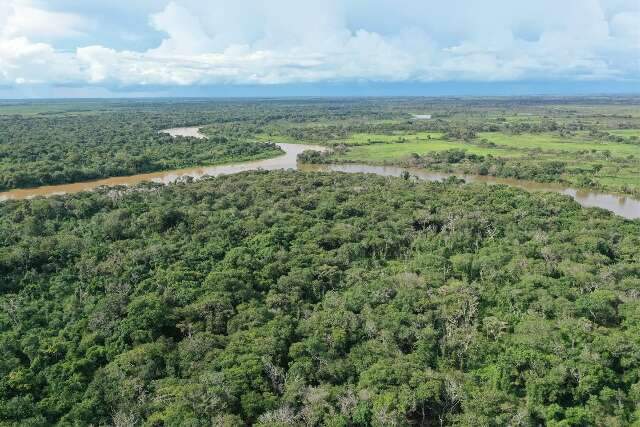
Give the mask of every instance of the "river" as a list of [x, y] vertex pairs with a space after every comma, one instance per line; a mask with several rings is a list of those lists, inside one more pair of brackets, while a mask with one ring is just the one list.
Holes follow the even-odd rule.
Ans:
[[[325, 151], [326, 147], [315, 145], [278, 143], [277, 144], [286, 154], [275, 158], [231, 164], [205, 167], [199, 167], [119, 177], [76, 183], [15, 190], [0, 193], [0, 201], [55, 195], [91, 190], [101, 186], [132, 185], [146, 181], [162, 183], [170, 183], [184, 177], [200, 178], [204, 176], [216, 176], [260, 169], [265, 170], [294, 169], [309, 172], [325, 172], [370, 173], [385, 176], [400, 176], [404, 170], [422, 180], [431, 181], [440, 181], [452, 175], [450, 174], [433, 172], [417, 168], [405, 168], [393, 166], [378, 166], [362, 164], [340, 164], [320, 165], [298, 164], [297, 155], [306, 150]], [[586, 190], [580, 190], [558, 184], [551, 184], [486, 176], [458, 175], [467, 181], [491, 184], [503, 184], [531, 191], [557, 192], [571, 197], [584, 207], [599, 207], [629, 219], [640, 219], [640, 201], [629, 197]], [[196, 127], [167, 129], [163, 131], [174, 136], [180, 135], [185, 136], [204, 137]]]

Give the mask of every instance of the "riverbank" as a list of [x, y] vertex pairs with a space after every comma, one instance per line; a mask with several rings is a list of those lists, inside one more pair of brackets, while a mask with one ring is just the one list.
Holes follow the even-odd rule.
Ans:
[[[502, 131], [473, 133], [465, 137], [452, 132], [400, 130], [392, 131], [393, 127], [375, 127], [372, 123], [370, 132], [363, 132], [359, 129], [351, 131], [340, 129], [322, 139], [322, 144], [334, 148], [335, 152], [326, 159], [326, 163], [359, 163], [408, 167], [418, 166], [442, 172], [459, 173], [521, 179], [543, 182], [557, 182], [575, 188], [599, 192], [613, 193], [640, 198], [640, 146], [637, 142], [638, 131], [628, 130], [624, 137], [606, 133], [600, 134], [578, 131], [563, 133], [549, 131], [532, 133], [523, 132], [513, 133]], [[291, 137], [283, 138], [271, 131], [269, 138], [275, 142], [293, 142]], [[314, 141], [312, 133], [307, 130], [308, 139], [301, 139], [310, 143]]]
[[[276, 144], [283, 153], [275, 157], [270, 155], [266, 158], [250, 159], [244, 161], [186, 168], [116, 177], [73, 183], [12, 190], [0, 193], [0, 201], [26, 199], [40, 196], [44, 197], [92, 190], [96, 188], [105, 186], [109, 187], [123, 185], [131, 186], [144, 182], [152, 182], [166, 184], [180, 180], [188, 177], [196, 179], [206, 176], [213, 176], [229, 174], [258, 169], [271, 170], [296, 168], [298, 154], [306, 150], [324, 151], [325, 147], [313, 145], [291, 144]], [[167, 133], [171, 132], [172, 136], [194, 136], [200, 138], [206, 138], [205, 134], [199, 133], [199, 127], [192, 127], [188, 128], [174, 128], [163, 131]]]
[[367, 173], [385, 176], [401, 177], [406, 173], [418, 179], [431, 182], [442, 181], [454, 177], [462, 178], [468, 183], [477, 183], [493, 185], [504, 185], [521, 189], [531, 192], [553, 192], [569, 196], [583, 207], [598, 207], [609, 211], [628, 219], [640, 219], [640, 201], [629, 196], [579, 189], [556, 183], [543, 183], [532, 181], [504, 178], [490, 176], [470, 175], [430, 171], [426, 169], [386, 165], [385, 166], [353, 163], [344, 164], [306, 164], [299, 166], [300, 170], [310, 172], [330, 172]]
[[[285, 153], [280, 156], [259, 160], [203, 167], [186, 168], [176, 170], [110, 178], [86, 182], [16, 190], [0, 193], [0, 201], [30, 198], [40, 196], [48, 196], [87, 191], [103, 186], [134, 185], [143, 182], [153, 182], [166, 184], [189, 177], [195, 179], [207, 176], [225, 175], [254, 170], [268, 170], [291, 169], [307, 172], [330, 172], [367, 173], [385, 176], [402, 176], [406, 172], [420, 180], [431, 181], [441, 181], [456, 175], [451, 173], [431, 172], [426, 169], [396, 166], [380, 166], [354, 163], [340, 164], [303, 164], [298, 162], [298, 155], [305, 151], [326, 151], [328, 147], [316, 145], [278, 143], [277, 146]], [[597, 207], [608, 210], [625, 218], [632, 219], [640, 218], [640, 200], [609, 193], [582, 190], [559, 184], [546, 184], [537, 182], [487, 176], [457, 175], [471, 183], [500, 184], [515, 187], [530, 191], [554, 192], [570, 196], [583, 207]], [[191, 136], [198, 131], [198, 127], [170, 129], [176, 135], [176, 129], [181, 129], [182, 134], [187, 133]]]

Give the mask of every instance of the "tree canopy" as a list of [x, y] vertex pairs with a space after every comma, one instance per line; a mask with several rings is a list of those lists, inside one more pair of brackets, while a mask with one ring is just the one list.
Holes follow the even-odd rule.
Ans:
[[640, 222], [623, 220], [599, 209], [583, 209], [568, 198], [553, 194], [531, 194], [509, 187], [435, 183], [362, 175], [285, 172], [246, 173], [164, 186], [153, 184], [0, 204], [0, 425], [270, 425], [553, 425], [557, 426], [626, 425], [640, 422]]

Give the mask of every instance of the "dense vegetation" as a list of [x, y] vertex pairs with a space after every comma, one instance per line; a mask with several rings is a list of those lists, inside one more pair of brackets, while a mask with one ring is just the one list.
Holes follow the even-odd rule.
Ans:
[[[610, 97], [550, 98], [379, 98], [248, 100], [198, 100], [26, 101], [0, 102], [0, 189], [62, 183], [112, 176], [273, 156], [277, 153], [272, 146], [262, 146], [254, 142], [305, 142], [325, 144], [336, 148], [333, 156], [310, 159], [323, 161], [381, 163], [417, 166], [448, 172], [492, 175], [502, 177], [563, 182], [574, 186], [640, 195], [640, 98], [632, 96]], [[206, 143], [188, 138], [176, 142], [156, 132], [161, 128], [204, 125], [204, 131], [212, 137]], [[430, 113], [430, 120], [416, 119], [413, 114]], [[464, 158], [438, 153], [465, 152]]]
[[622, 426], [640, 422], [640, 222], [622, 220], [598, 209], [582, 209], [567, 197], [551, 194], [530, 194], [510, 188], [434, 183], [360, 175], [257, 172], [164, 186], [153, 184], [0, 204], [0, 425], [192, 425], [405, 425]]
[[[603, 98], [551, 99], [547, 98], [495, 99], [398, 99], [380, 106], [392, 112], [387, 118], [374, 119], [312, 120], [299, 123], [276, 121], [257, 129], [255, 137], [267, 141], [324, 143], [334, 148], [334, 155], [312, 156], [305, 160], [327, 163], [355, 162], [420, 167], [447, 172], [488, 175], [546, 182], [558, 182], [584, 188], [591, 188], [640, 196], [640, 100], [636, 97]], [[431, 112], [432, 119], [426, 120], [413, 118], [412, 112]], [[465, 152], [461, 159], [457, 152]]]
[[0, 191], [15, 188], [67, 183], [140, 173], [269, 157], [279, 154], [280, 150], [274, 144], [261, 144], [229, 139], [214, 135], [206, 139], [187, 137], [174, 138], [167, 134], [157, 132], [164, 121], [147, 119], [141, 114], [107, 113], [90, 113], [81, 115], [9, 116], [0, 116]]

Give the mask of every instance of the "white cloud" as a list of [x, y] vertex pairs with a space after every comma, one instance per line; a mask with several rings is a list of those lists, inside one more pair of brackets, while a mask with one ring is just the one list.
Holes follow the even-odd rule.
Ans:
[[90, 22], [86, 19], [76, 14], [50, 11], [37, 7], [29, 0], [4, 0], [0, 6], [0, 38], [25, 37], [33, 39], [54, 39], [74, 37], [80, 36], [91, 27]]
[[53, 83], [112, 85], [268, 84], [331, 81], [413, 81], [563, 79], [640, 79], [640, 3], [636, 0], [539, 0], [535, 2], [452, 0], [441, 2], [418, 0], [270, 0], [211, 1], [187, 0], [169, 1], [161, 12], [150, 14], [148, 25], [165, 36], [160, 45], [145, 51], [119, 50], [100, 45], [80, 46], [73, 52], [56, 51], [52, 39], [73, 36], [90, 28], [90, 22], [73, 13], [52, 12], [24, 0], [6, 0], [0, 8], [0, 83], [43, 81]]
[[89, 22], [78, 15], [68, 13], [52, 12], [35, 7], [30, 0], [5, 0], [0, 5], [0, 83], [17, 85], [47, 83], [53, 82], [60, 83], [74, 83], [85, 78], [80, 70], [80, 64], [73, 54], [57, 51], [49, 44], [40, 40], [50, 40], [64, 38], [75, 37], [81, 34], [83, 30], [89, 27]]

